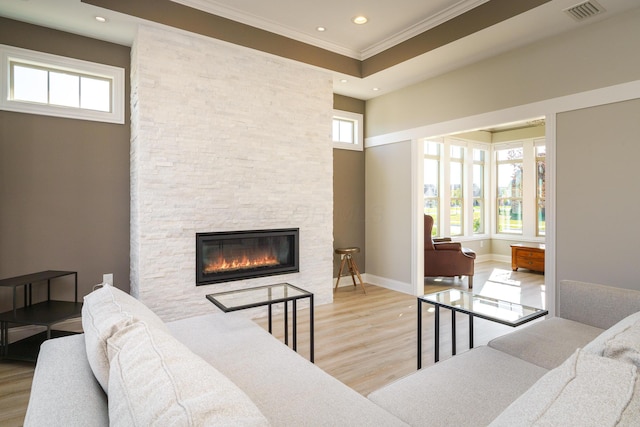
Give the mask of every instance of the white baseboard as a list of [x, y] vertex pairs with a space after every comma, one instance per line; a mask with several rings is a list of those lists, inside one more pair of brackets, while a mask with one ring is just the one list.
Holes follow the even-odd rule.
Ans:
[[364, 273], [362, 275], [365, 282], [371, 284], [392, 290], [404, 293], [411, 295], [414, 295], [414, 288], [412, 284], [378, 276], [372, 274]]
[[[413, 295], [411, 284], [402, 282], [365, 273], [361, 273], [364, 283], [375, 285], [392, 290], [410, 294]], [[350, 276], [341, 276], [339, 287], [353, 286], [353, 282]], [[337, 278], [333, 278], [333, 289], [336, 286]], [[356, 277], [356, 282], [359, 284]]]
[[494, 255], [496, 254], [488, 256], [490, 258], [484, 261], [494, 261], [508, 263], [510, 264], [511, 262], [511, 255]]

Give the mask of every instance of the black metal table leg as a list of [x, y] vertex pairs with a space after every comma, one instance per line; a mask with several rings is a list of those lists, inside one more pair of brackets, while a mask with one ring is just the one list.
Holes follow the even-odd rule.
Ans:
[[422, 353], [422, 302], [419, 297], [417, 300], [417, 370], [421, 369]]
[[435, 362], [439, 362], [439, 327], [440, 329], [439, 320], [439, 305], [435, 304], [435, 309], [435, 346], [434, 350], [435, 358], [434, 356]]
[[293, 325], [292, 327], [293, 329], [292, 333], [293, 337], [293, 350], [297, 352], [297, 300], [293, 299], [293, 305], [292, 309], [293, 309], [292, 315]]
[[469, 347], [471, 350], [474, 346], [474, 331], [473, 326], [474, 320], [474, 316], [470, 314], [469, 317]]
[[456, 312], [455, 310], [451, 310], [452, 331], [452, 356], [456, 355], [456, 318], [455, 314]]
[[288, 301], [285, 301], [284, 304], [284, 341], [287, 346], [288, 344]]
[[309, 298], [310, 298], [310, 360], [313, 364], [314, 362], [314, 298], [312, 293]]
[[272, 333], [272, 304], [269, 304], [268, 307], [268, 330], [271, 335]]
[[6, 322], [0, 322], [0, 355], [5, 357], [8, 353], [8, 323]]

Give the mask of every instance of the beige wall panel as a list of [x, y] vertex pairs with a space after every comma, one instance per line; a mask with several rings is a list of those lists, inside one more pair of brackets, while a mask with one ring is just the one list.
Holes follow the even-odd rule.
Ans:
[[[334, 210], [333, 214], [334, 248], [347, 247], [359, 247], [361, 252], [353, 256], [362, 274], [366, 272], [365, 253], [365, 163], [364, 152], [351, 150], [333, 149], [333, 178]], [[334, 254], [334, 270], [333, 277], [337, 277], [341, 258]]]
[[411, 152], [411, 142], [407, 141], [365, 149], [366, 174], [366, 191], [366, 253], [367, 273], [403, 283], [411, 283], [411, 170], [410, 166]]
[[[49, 269], [78, 271], [79, 298], [89, 293], [94, 285], [102, 281], [102, 273], [113, 273], [116, 286], [129, 291], [129, 105], [126, 101], [126, 123], [122, 125], [0, 111], [0, 279]], [[0, 43], [122, 67], [129, 74], [130, 48], [0, 18]], [[0, 289], [0, 313], [10, 305], [11, 289]], [[54, 294], [54, 298], [73, 299], [73, 286]], [[129, 84], [127, 78], [125, 99], [129, 100]]]
[[640, 79], [640, 56], [637, 51], [640, 44], [640, 8], [634, 11], [529, 45], [397, 91], [367, 101], [367, 119], [365, 135], [369, 137], [475, 115]]
[[557, 196], [556, 207], [557, 235], [556, 250], [557, 280], [572, 279], [607, 284], [630, 289], [640, 289], [640, 266], [637, 247], [640, 225], [637, 220], [640, 216], [640, 200], [638, 193], [637, 163], [640, 158], [640, 99], [559, 114], [557, 118]]
[[[345, 247], [360, 247], [360, 253], [353, 255], [359, 268], [362, 273], [366, 272], [365, 258], [365, 179], [364, 152], [339, 149], [333, 149], [333, 183], [334, 205], [333, 221], [334, 227], [334, 248]], [[334, 94], [334, 109], [356, 113], [365, 114], [365, 101], [345, 96]], [[339, 256], [334, 253], [334, 266], [333, 277], [337, 277], [341, 260]]]

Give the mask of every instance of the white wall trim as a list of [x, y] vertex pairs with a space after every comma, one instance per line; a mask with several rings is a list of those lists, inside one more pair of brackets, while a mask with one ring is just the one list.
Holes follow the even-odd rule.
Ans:
[[549, 316], [554, 318], [556, 310], [556, 289], [555, 285], [556, 279], [556, 189], [556, 114], [550, 112], [546, 116], [546, 138], [545, 136], [546, 155], [545, 164], [546, 182], [555, 184], [546, 186], [545, 209], [545, 295], [546, 309], [549, 310]]
[[442, 122], [365, 138], [365, 148], [373, 147], [408, 140], [441, 136], [455, 132], [479, 130], [488, 126], [520, 120], [531, 117], [536, 117], [600, 105], [630, 100], [640, 97], [640, 79], [631, 82], [545, 100], [523, 105]]
[[423, 200], [424, 186], [424, 143], [420, 140], [413, 139], [411, 142], [411, 205], [412, 218], [411, 231], [412, 235], [411, 254], [411, 279], [414, 291], [413, 295], [424, 295], [424, 253], [424, 204]]

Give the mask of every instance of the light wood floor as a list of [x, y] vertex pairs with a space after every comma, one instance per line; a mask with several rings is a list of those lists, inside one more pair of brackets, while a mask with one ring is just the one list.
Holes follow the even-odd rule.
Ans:
[[[366, 284], [366, 296], [360, 287], [341, 286], [334, 295], [334, 303], [315, 307], [315, 363], [331, 375], [365, 396], [372, 391], [416, 370], [416, 343], [417, 299], [413, 296]], [[512, 272], [508, 263], [485, 262], [476, 264], [473, 292], [537, 307], [544, 307], [544, 278], [542, 274], [524, 271]], [[33, 364], [2, 361], [0, 365], [0, 427], [20, 426], [23, 422], [33, 375]], [[485, 343], [495, 337], [511, 331], [510, 327], [476, 318], [474, 325], [476, 347]], [[433, 341], [434, 327], [433, 314], [428, 312], [429, 305], [425, 305], [423, 313], [423, 368], [433, 364]], [[298, 352], [306, 359], [309, 355], [308, 327], [309, 321], [309, 309], [301, 309], [298, 315]], [[425, 279], [425, 294], [452, 287], [467, 290], [467, 279]], [[441, 313], [440, 361], [451, 357], [450, 317]], [[466, 316], [457, 315], [457, 353], [468, 350], [468, 322]], [[273, 328], [275, 337], [281, 339], [284, 334], [281, 316], [275, 316]], [[266, 328], [266, 319], [260, 319], [256, 322]]]

